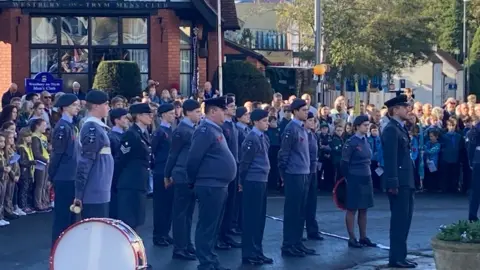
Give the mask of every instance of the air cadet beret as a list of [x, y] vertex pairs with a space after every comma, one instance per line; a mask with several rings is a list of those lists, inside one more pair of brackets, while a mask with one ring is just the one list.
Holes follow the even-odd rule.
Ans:
[[396, 106], [410, 106], [410, 105], [407, 101], [407, 97], [404, 95], [400, 95], [398, 96], [393, 98], [385, 102], [384, 105], [388, 108], [390, 108]]
[[353, 122], [353, 126], [359, 126], [365, 122], [368, 122], [369, 120], [368, 116], [364, 115], [362, 115], [355, 117], [355, 118]]
[[69, 106], [73, 104], [74, 102], [78, 100], [78, 98], [77, 96], [73, 94], [68, 93], [59, 97], [56, 102], [54, 106], [55, 107], [60, 108]]
[[109, 114], [112, 122], [116, 119], [118, 119], [122, 117], [123, 116], [128, 114], [128, 111], [126, 109], [122, 108], [117, 108], [110, 110]]
[[152, 112], [149, 105], [145, 103], [138, 103], [130, 106], [129, 111], [132, 114], [139, 114], [148, 113], [152, 113]]
[[302, 107], [306, 106], [307, 105], [305, 100], [297, 98], [295, 99], [294, 99], [290, 105], [290, 107], [292, 111], [297, 110], [298, 110]]
[[190, 99], [186, 99], [188, 100], [185, 100], [182, 106], [184, 112], [193, 111], [199, 108], [200, 108], [200, 104], [196, 100]]
[[227, 100], [225, 96], [220, 97], [207, 99], [203, 102], [205, 102], [205, 106], [214, 106], [222, 109], [226, 109], [227, 107]]
[[165, 103], [160, 105], [157, 111], [158, 115], [160, 115], [167, 112], [171, 111], [175, 109], [174, 105], [170, 103]]
[[236, 110], [236, 118], [240, 118], [247, 113], [247, 109], [246, 108], [242, 106], [243, 107], [238, 107]]
[[109, 99], [108, 96], [105, 92], [97, 90], [92, 90], [88, 92], [85, 98], [86, 102], [98, 105], [106, 103]]
[[255, 109], [251, 112], [250, 117], [252, 122], [254, 121], [258, 121], [264, 118], [268, 117], [268, 112], [262, 109]]
[[307, 120], [308, 119], [310, 119], [315, 117], [313, 113], [312, 112], [308, 112]]

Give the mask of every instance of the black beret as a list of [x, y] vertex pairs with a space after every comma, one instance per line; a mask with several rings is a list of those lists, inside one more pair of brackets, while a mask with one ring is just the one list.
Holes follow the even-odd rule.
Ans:
[[407, 97], [404, 95], [400, 95], [398, 96], [393, 98], [385, 102], [384, 105], [388, 108], [394, 107], [397, 106], [410, 106], [410, 105], [407, 101]]
[[132, 114], [139, 114], [148, 113], [152, 113], [152, 112], [149, 105], [145, 103], [138, 103], [130, 106], [129, 111]]
[[76, 101], [78, 100], [78, 97], [75, 95], [70, 93], [66, 93], [66, 94], [60, 96], [57, 100], [54, 106], [58, 108], [67, 107], [71, 105]]
[[292, 112], [292, 110], [290, 106], [288, 105], [284, 105], [283, 108], [284, 112]]
[[227, 106], [228, 104], [235, 103], [235, 98], [231, 96], [226, 96], [226, 102]]
[[109, 99], [107, 94], [105, 92], [97, 90], [92, 90], [88, 92], [85, 98], [86, 102], [93, 104], [99, 105], [108, 102]]
[[214, 106], [222, 109], [226, 109], [227, 107], [227, 98], [224, 96], [220, 97], [207, 99], [203, 102], [205, 102], [205, 106]]
[[122, 117], [123, 116], [128, 114], [128, 111], [126, 109], [122, 108], [117, 108], [110, 110], [110, 112], [109, 113], [111, 121], [114, 122], [115, 119], [118, 119]]
[[160, 115], [167, 112], [171, 111], [175, 109], [174, 105], [170, 103], [165, 103], [160, 105], [157, 111], [158, 115]]
[[243, 107], [238, 107], [236, 110], [236, 115], [235, 113], [236, 118], [240, 118], [247, 113], [247, 109], [246, 108], [242, 106]]
[[185, 100], [182, 106], [184, 112], [193, 111], [199, 108], [200, 108], [200, 104], [196, 100], [190, 99], [186, 99], [188, 100]]
[[34, 96], [38, 96], [38, 94], [36, 93], [32, 93], [34, 92], [26, 94], [25, 99], [26, 100], [30, 101], [32, 100]]
[[314, 118], [315, 117], [313, 113], [312, 112], [308, 112], [308, 114], [307, 119]]
[[292, 111], [297, 110], [298, 110], [302, 107], [306, 106], [307, 104], [305, 100], [299, 98], [295, 98], [297, 99], [294, 99], [290, 105], [290, 107]]
[[264, 118], [268, 117], [268, 112], [262, 109], [255, 109], [251, 112], [250, 117], [252, 122], [254, 121], [258, 121]]
[[354, 127], [359, 126], [365, 122], [368, 122], [369, 120], [368, 116], [366, 115], [362, 115], [355, 117], [355, 118], [353, 122], [353, 125]]

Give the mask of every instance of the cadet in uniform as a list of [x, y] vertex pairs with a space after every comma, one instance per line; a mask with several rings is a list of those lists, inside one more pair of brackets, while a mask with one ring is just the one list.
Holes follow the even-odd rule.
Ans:
[[468, 157], [469, 164], [472, 169], [471, 184], [471, 191], [469, 201], [469, 212], [468, 219], [473, 222], [478, 221], [478, 211], [480, 203], [480, 139], [480, 123], [478, 123], [467, 133], [467, 137], [466, 142]]
[[236, 160], [229, 148], [221, 127], [224, 123], [224, 111], [227, 105], [225, 97], [207, 99], [205, 102], [205, 111], [206, 117], [195, 131], [192, 137], [191, 147], [187, 159], [186, 171], [190, 185], [194, 186], [196, 195], [198, 199], [198, 219], [195, 237], [196, 252], [199, 263], [198, 269], [202, 270], [206, 269], [227, 270], [219, 265], [218, 257], [214, 250], [217, 240], [219, 232], [219, 227], [222, 220], [225, 207], [225, 203], [228, 195], [228, 186], [235, 179], [237, 171]]
[[173, 183], [174, 194], [172, 231], [174, 248], [172, 257], [175, 259], [188, 260], [196, 260], [195, 251], [192, 243], [191, 236], [192, 218], [195, 206], [195, 195], [193, 190], [189, 187], [186, 169], [187, 156], [190, 149], [192, 136], [195, 130], [195, 126], [200, 120], [201, 115], [200, 108], [200, 104], [194, 100], [188, 99], [182, 105], [184, 117], [173, 132], [171, 146], [167, 162], [165, 168], [165, 179], [169, 179], [170, 183]]
[[109, 205], [111, 193], [111, 189], [114, 167], [114, 161], [111, 153], [110, 142], [108, 135], [109, 127], [102, 122], [102, 118], [107, 117], [109, 112], [108, 95], [103, 91], [93, 90], [88, 92], [85, 99], [89, 117], [86, 118], [80, 132], [80, 154], [75, 182], [75, 197], [74, 204], [81, 206], [82, 210], [81, 215], [83, 219], [95, 217], [109, 217]]
[[310, 161], [309, 187], [308, 190], [306, 208], [306, 217], [305, 221], [307, 234], [308, 239], [313, 240], [324, 240], [319, 231], [318, 224], [316, 219], [317, 205], [317, 173], [318, 151], [318, 139], [315, 133], [316, 129], [316, 123], [314, 114], [310, 111], [305, 122], [305, 126], [307, 130], [309, 147]]
[[307, 254], [315, 254], [315, 250], [306, 248], [302, 243], [302, 239], [306, 215], [306, 201], [309, 187], [310, 161], [308, 139], [308, 135], [303, 123], [307, 118], [309, 109], [305, 101], [297, 98], [289, 105], [294, 117], [287, 125], [282, 135], [282, 140], [281, 147], [278, 154], [278, 166], [284, 185], [285, 200], [284, 207], [283, 240], [282, 251], [282, 255], [294, 257], [303, 257]]
[[165, 178], [165, 167], [169, 154], [172, 137], [172, 124], [175, 120], [175, 115], [174, 106], [170, 103], [165, 103], [159, 106], [157, 113], [161, 118], [161, 123], [153, 135], [152, 142], [152, 153], [154, 154], [153, 187], [153, 215], [154, 219], [153, 234], [153, 243], [157, 246], [167, 246], [173, 242], [173, 240], [169, 235], [172, 222], [173, 196], [174, 195], [173, 188], [170, 187], [171, 182], [170, 178]]
[[123, 135], [120, 148], [120, 155], [118, 161], [115, 165], [119, 173], [117, 187], [118, 218], [124, 222], [135, 230], [140, 226], [144, 224], [146, 207], [148, 185], [150, 173], [152, 157], [150, 139], [146, 127], [152, 123], [153, 116], [150, 108], [148, 104], [138, 103], [131, 105], [129, 111], [132, 116], [134, 123]]
[[49, 168], [49, 174], [50, 178], [54, 184], [55, 198], [55, 203], [52, 232], [52, 243], [54, 243], [62, 232], [76, 221], [76, 217], [70, 210], [70, 206], [75, 196], [75, 184], [74, 184], [76, 173], [79, 147], [77, 137], [78, 133], [73, 123], [73, 117], [78, 114], [80, 107], [80, 102], [76, 96], [72, 94], [65, 94], [58, 99], [55, 106], [62, 111], [62, 117], [57, 123], [52, 133], [52, 147], [51, 162]]
[[243, 201], [243, 226], [242, 241], [242, 262], [246, 264], [260, 265], [263, 264], [272, 264], [273, 260], [264, 255], [262, 244], [264, 232], [266, 216], [267, 190], [268, 174], [270, 170], [270, 165], [268, 155], [269, 144], [268, 138], [264, 132], [268, 129], [269, 125], [268, 118], [268, 112], [261, 109], [254, 109], [251, 114], [251, 119], [254, 125], [253, 129], [246, 137], [241, 148], [241, 157], [239, 167], [239, 180], [242, 191], [247, 199]]
[[[228, 195], [225, 207], [222, 224], [221, 223], [220, 233], [216, 247], [217, 249], [221, 249], [240, 248], [241, 244], [228, 235], [234, 232], [232, 232], [234, 222], [236, 219], [236, 196], [238, 188], [238, 182], [233, 182], [229, 183], [228, 191]], [[239, 133], [234, 122], [233, 122], [232, 118], [235, 114], [236, 109], [234, 96], [230, 94], [226, 96], [227, 103], [227, 107], [225, 111], [225, 120], [222, 126], [228, 146], [238, 165], [238, 149]]]
[[[121, 139], [126, 128], [128, 128], [128, 121], [127, 117], [128, 111], [122, 108], [115, 108], [110, 111], [109, 115], [109, 119], [113, 125], [111, 130], [108, 135], [110, 142], [110, 146], [112, 154], [114, 160], [118, 160], [120, 153], [120, 147]], [[116, 168], [114, 171], [111, 188], [111, 197], [109, 209], [109, 217], [117, 220], [117, 192], [116, 187], [118, 175]]]
[[385, 157], [389, 157], [384, 160], [384, 171], [383, 178], [385, 182], [385, 189], [387, 190], [390, 203], [391, 218], [390, 223], [390, 238], [389, 267], [400, 268], [415, 268], [416, 265], [406, 259], [407, 253], [407, 239], [413, 214], [415, 185], [414, 180], [413, 164], [410, 155], [410, 138], [404, 122], [408, 119], [407, 113], [409, 104], [407, 103], [406, 96], [401, 95], [385, 102], [385, 106], [387, 106], [390, 119], [382, 133], [382, 145]]

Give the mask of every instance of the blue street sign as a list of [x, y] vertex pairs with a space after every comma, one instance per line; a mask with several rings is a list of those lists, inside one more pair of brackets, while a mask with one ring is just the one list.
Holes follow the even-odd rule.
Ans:
[[40, 93], [44, 91], [48, 91], [48, 92], [53, 94], [62, 91], [63, 87], [63, 80], [55, 78], [50, 73], [46, 72], [37, 73], [33, 79], [27, 78], [25, 80], [25, 93]]

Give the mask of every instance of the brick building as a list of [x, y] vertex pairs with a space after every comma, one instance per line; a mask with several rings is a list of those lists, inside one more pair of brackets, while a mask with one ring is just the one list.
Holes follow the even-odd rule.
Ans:
[[[17, 83], [21, 92], [25, 78], [29, 78], [39, 72], [50, 72], [56, 77], [63, 79], [64, 90], [68, 91], [73, 81], [78, 81], [85, 90], [92, 85], [97, 66], [103, 60], [128, 60], [137, 62], [140, 68], [143, 83], [152, 78], [159, 81], [161, 88], [168, 88], [178, 84], [182, 93], [189, 93], [191, 89], [211, 79], [218, 65], [217, 39], [216, 24], [217, 20], [216, 5], [217, 0], [37, 0], [0, 0], [0, 91], [5, 91], [11, 82]], [[239, 29], [234, 0], [222, 0], [223, 31]]]

